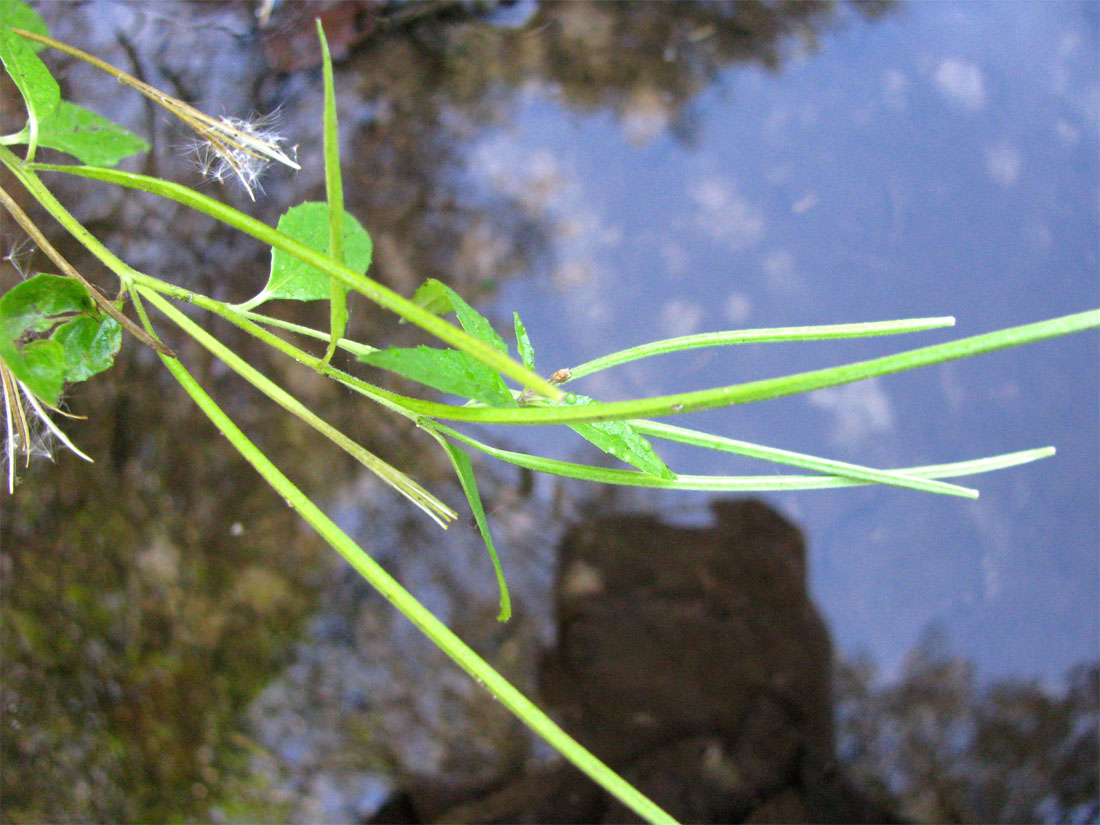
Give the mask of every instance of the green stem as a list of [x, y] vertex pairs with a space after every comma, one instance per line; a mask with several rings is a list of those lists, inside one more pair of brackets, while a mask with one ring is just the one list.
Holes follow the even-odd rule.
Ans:
[[[640, 433], [714, 450], [730, 452], [764, 460], [787, 464], [871, 483], [881, 483], [933, 493], [948, 493], [971, 498], [976, 497], [977, 491], [924, 478], [910, 477], [903, 473], [885, 471], [744, 442], [652, 421], [632, 420], [631, 424]], [[189, 300], [201, 307], [215, 313], [300, 363], [342, 383], [420, 425], [429, 426], [423, 417], [406, 406], [416, 400], [395, 395], [341, 371], [258, 326], [231, 307], [201, 295], [189, 294]], [[170, 285], [153, 282], [150, 287], [161, 291], [174, 289]], [[325, 333], [303, 327], [300, 331], [324, 338]]]
[[[781, 492], [866, 485], [872, 482], [831, 475], [791, 475], [717, 476], [680, 474], [673, 480], [665, 479], [643, 472], [575, 463], [501, 449], [486, 444], [442, 424], [432, 423], [431, 427], [441, 433], [502, 461], [534, 471], [584, 481], [614, 485], [682, 491], [731, 492]], [[979, 459], [936, 465], [889, 470], [892, 474], [931, 479], [971, 475], [1001, 469], [1055, 455], [1054, 447], [1044, 447]]]
[[[328, 46], [321, 20], [317, 18], [316, 25], [322, 52], [323, 84], [324, 88], [323, 131], [323, 148], [326, 190], [329, 212], [330, 243], [329, 248], [330, 257], [338, 265], [344, 265], [343, 239], [344, 204], [339, 154], [339, 140], [332, 64]], [[330, 279], [330, 322], [331, 338], [324, 355], [323, 362], [328, 363], [334, 354], [338, 340], [343, 337], [348, 317], [346, 302], [347, 286], [335, 279]]]
[[75, 269], [53, 246], [33, 222], [4, 189], [0, 186], [0, 202], [26, 233], [33, 243], [57, 266], [61, 273], [80, 282], [92, 297], [98, 307], [143, 343], [168, 355], [175, 355], [152, 338], [119, 310]]
[[903, 473], [886, 471], [742, 441], [675, 426], [662, 422], [646, 420], [630, 420], [631, 427], [640, 434], [711, 450], [720, 451], [866, 482], [896, 486], [926, 492], [953, 495], [972, 499], [978, 497], [978, 490], [933, 480], [910, 476]]
[[[243, 310], [238, 304], [235, 308], [245, 317], [262, 324], [279, 328], [329, 343], [331, 339], [331, 334], [299, 324], [259, 313], [252, 310]], [[336, 343], [337, 347], [357, 356], [379, 351], [374, 347], [344, 338], [340, 338]]]
[[510, 595], [499, 557], [489, 527], [471, 461], [467, 455], [432, 427], [428, 421], [421, 425], [440, 445], [449, 457], [469, 504], [491, 559], [500, 592], [500, 610], [497, 619], [502, 622], [507, 622], [512, 614]]
[[[161, 361], [214, 425], [286, 502], [389, 601], [449, 657], [498, 698], [500, 702], [577, 767], [648, 822], [675, 824], [675, 820], [586, 750], [478, 656], [393, 579], [301, 492], [242, 432], [201, 387], [177, 359], [161, 354]], [[226, 309], [224, 305], [135, 271], [111, 253], [58, 202], [40, 180], [9, 151], [0, 146], [0, 159], [49, 213], [122, 279], [124, 286], [139, 285], [172, 293], [183, 299]], [[137, 292], [131, 290], [136, 308], [151, 336], [153, 331]], [[255, 334], [281, 340], [238, 315], [241, 325], [249, 324]], [[396, 409], [409, 417], [410, 412], [395, 404]]]
[[300, 260], [322, 271], [381, 306], [470, 355], [488, 366], [551, 399], [560, 400], [563, 392], [547, 381], [500, 352], [381, 284], [344, 266], [334, 262], [327, 256], [243, 213], [189, 188], [153, 177], [99, 167], [34, 164], [28, 170], [61, 172], [102, 181], [163, 196], [204, 213]]
[[40, 179], [15, 154], [0, 145], [0, 161], [20, 182], [32, 197], [64, 227], [82, 245], [107, 265], [118, 276], [124, 287], [131, 283], [132, 268], [117, 258], [62, 205]]
[[506, 707], [573, 764], [641, 817], [652, 823], [676, 823], [673, 818], [632, 786], [572, 738], [426, 609], [332, 521], [257, 448], [202, 388], [179, 361], [162, 355], [163, 363], [212, 423], [285, 501], [362, 576], [437, 646], [477, 682], [481, 684]]
[[[764, 400], [936, 364], [1097, 328], [1100, 324], [1100, 309], [1084, 312], [926, 347], [876, 359], [777, 378], [675, 395], [620, 402], [601, 402], [580, 406], [525, 406], [513, 408], [495, 408], [476, 405], [451, 405], [414, 398], [387, 391], [344, 373], [327, 373], [358, 390], [378, 401], [400, 409], [403, 415], [476, 423], [518, 425], [551, 425], [627, 419], [652, 415], [669, 415]], [[260, 316], [259, 320], [323, 340], [329, 337], [319, 331]], [[349, 342], [342, 347], [353, 353], [377, 351], [365, 345]], [[305, 362], [299, 349], [292, 357]]]
[[[416, 399], [372, 387], [366, 394], [400, 408], [405, 415], [414, 414], [437, 419], [495, 424], [540, 425], [663, 416], [753, 402], [861, 380], [1096, 328], [1100, 323], [1100, 310], [1092, 310], [846, 365], [760, 381], [646, 399], [573, 406], [498, 408], [450, 405]], [[0, 146], [0, 158], [42, 204], [82, 243], [102, 259], [117, 259], [58, 203], [45, 186], [12, 152]], [[205, 199], [245, 221], [262, 241], [284, 243], [300, 250], [302, 260], [330, 272], [334, 268], [326, 258], [244, 214]], [[136, 272], [120, 261], [121, 266], [110, 266], [126, 283]], [[427, 312], [429, 317], [453, 332], [468, 338], [463, 332]], [[490, 347], [470, 338], [496, 358], [504, 357]], [[179, 190], [198, 198], [205, 197], [179, 186]], [[60, 172], [84, 167], [59, 167]], [[418, 314], [424, 311], [410, 303]], [[115, 170], [95, 170], [111, 174]], [[356, 279], [363, 278], [347, 270]]]
[[[191, 292], [151, 277], [132, 269], [130, 275], [132, 283], [187, 302], [218, 315], [274, 349], [288, 356], [297, 362], [341, 383], [386, 408], [416, 423], [424, 417], [408, 408], [402, 403], [403, 396], [384, 390], [326, 363], [322, 359], [304, 351], [249, 319], [256, 313], [238, 311], [232, 306], [198, 293]], [[326, 334], [303, 327], [300, 331], [315, 333], [324, 339], [328, 338]]]
[[247, 381], [285, 409], [298, 417], [349, 454], [424, 511], [443, 528], [458, 515], [453, 510], [416, 482], [367, 450], [315, 414], [304, 405], [241, 358], [151, 289], [137, 285], [139, 292], [179, 327]]
[[652, 342], [623, 350], [589, 361], [568, 370], [571, 380], [639, 359], [698, 348], [754, 343], [810, 341], [866, 337], [922, 331], [954, 325], [955, 318], [943, 317], [895, 320], [891, 321], [724, 331], [684, 336]]
[[391, 396], [414, 412], [435, 419], [511, 425], [543, 425], [665, 416], [755, 402], [800, 393], [964, 358], [1100, 327], [1100, 308], [916, 349], [884, 357], [780, 377], [709, 389], [643, 399], [569, 406], [498, 408], [450, 405], [398, 396]]

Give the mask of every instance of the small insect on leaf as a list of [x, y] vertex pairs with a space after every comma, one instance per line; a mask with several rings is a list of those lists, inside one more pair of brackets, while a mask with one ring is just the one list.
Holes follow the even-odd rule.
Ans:
[[557, 385], [568, 382], [572, 377], [572, 371], [568, 368], [563, 368], [554, 372], [549, 379], [550, 383]]

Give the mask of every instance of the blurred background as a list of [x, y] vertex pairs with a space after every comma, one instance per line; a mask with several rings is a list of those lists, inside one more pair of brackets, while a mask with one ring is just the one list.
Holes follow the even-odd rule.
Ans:
[[[1095, 3], [571, 2], [50, 2], [36, 5], [54, 34], [217, 116], [275, 112], [303, 171], [272, 170], [254, 206], [243, 191], [200, 179], [182, 126], [113, 79], [56, 52], [42, 52], [68, 97], [145, 135], [154, 150], [123, 165], [184, 182], [272, 223], [292, 204], [324, 198], [320, 135], [321, 85], [313, 17], [321, 15], [334, 53], [347, 205], [374, 237], [372, 276], [407, 295], [427, 276], [449, 282], [506, 331], [522, 315], [544, 374], [647, 340], [710, 330], [956, 315], [956, 328], [899, 339], [731, 347], [638, 362], [579, 381], [576, 390], [606, 401], [721, 385], [841, 363], [1092, 308], [1100, 292], [1100, 17]], [[422, 789], [445, 783], [453, 806], [546, 769], [554, 757], [425, 641], [288, 511], [194, 409], [151, 353], [128, 339], [114, 369], [70, 393], [68, 433], [95, 465], [62, 451], [33, 465], [2, 509], [2, 820], [7, 821], [348, 821], [427, 816]], [[733, 683], [770, 686], [781, 672], [834, 708], [830, 731], [814, 735], [865, 810], [921, 821], [1096, 821], [1100, 586], [1100, 361], [1094, 333], [791, 398], [679, 418], [677, 424], [881, 468], [940, 463], [1053, 444], [1053, 459], [966, 481], [982, 491], [974, 502], [879, 487], [759, 496], [784, 550], [743, 552], [792, 558], [789, 601], [803, 617], [787, 626], [765, 588], [729, 583], [747, 628], [728, 654], [821, 627], [804, 666], [755, 660]], [[700, 494], [643, 494], [533, 477], [485, 460], [476, 466], [518, 615], [498, 625], [495, 582], [476, 530], [465, 517], [445, 534], [162, 323], [172, 347], [246, 432], [414, 594], [525, 691], [542, 690], [564, 719], [573, 696], [551, 698], [552, 674], [571, 632], [568, 561], [586, 557], [584, 540], [647, 524], [665, 548], [727, 546], [729, 505]], [[134, 267], [226, 301], [243, 301], [266, 283], [268, 250], [175, 204], [83, 180], [50, 179], [72, 212]], [[335, 424], [466, 512], [445, 458], [419, 433], [208, 318], [201, 320]], [[604, 457], [571, 433], [532, 428], [470, 428], [471, 434], [501, 446], [590, 463]], [[771, 807], [795, 763], [779, 762], [783, 779], [747, 780], [725, 817], [792, 819], [794, 808]], [[676, 472], [783, 472], [769, 465], [667, 446], [660, 453]], [[416, 334], [352, 296], [352, 336], [367, 343], [408, 344]], [[48, 265], [4, 223], [3, 288]], [[108, 275], [51, 226], [48, 234], [90, 279], [111, 287]], [[324, 328], [328, 309], [321, 304], [274, 307], [281, 316]], [[10, 83], [2, 91], [6, 130], [23, 115]], [[628, 609], [585, 630], [632, 620]]]

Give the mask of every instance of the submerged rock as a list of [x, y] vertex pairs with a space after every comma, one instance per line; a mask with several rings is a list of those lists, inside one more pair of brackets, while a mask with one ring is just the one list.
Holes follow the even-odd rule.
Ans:
[[[807, 591], [805, 547], [800, 531], [766, 504], [751, 500], [715, 502], [715, 525], [705, 528], [674, 527], [650, 515], [599, 516], [575, 527], [562, 541], [556, 595], [559, 645], [543, 659], [540, 681], [543, 697], [569, 732], [676, 818], [690, 822], [888, 821], [890, 816], [867, 803], [847, 785], [835, 767], [831, 686], [832, 652], [828, 632]], [[377, 821], [522, 822], [635, 822], [635, 815], [568, 765], [538, 768], [493, 789], [432, 789], [410, 792], [379, 813]]]

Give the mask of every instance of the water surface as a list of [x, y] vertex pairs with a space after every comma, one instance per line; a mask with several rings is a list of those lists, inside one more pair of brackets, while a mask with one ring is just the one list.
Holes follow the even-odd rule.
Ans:
[[[607, 400], [702, 388], [820, 367], [1086, 309], [1097, 304], [1100, 99], [1096, 5], [1071, 3], [736, 6], [517, 3], [483, 19], [469, 12], [386, 17], [337, 67], [348, 205], [375, 237], [374, 276], [407, 294], [426, 276], [444, 278], [509, 329], [513, 309], [527, 322], [543, 373], [655, 338], [716, 329], [957, 315], [957, 328], [900, 339], [741, 347], [664, 357], [598, 374], [575, 388]], [[128, 343], [117, 369], [69, 400], [75, 410], [96, 413], [69, 432], [98, 462], [90, 467], [68, 456], [30, 471], [5, 515], [5, 723], [26, 770], [4, 778], [34, 801], [36, 788], [77, 787], [39, 819], [153, 819], [186, 809], [232, 816], [309, 821], [369, 816], [401, 770], [481, 779], [532, 754], [513, 720], [472, 686], [347, 568], [336, 563], [231, 454], [147, 353]], [[945, 462], [1052, 444], [1056, 458], [970, 480], [983, 494], [974, 502], [879, 487], [764, 496], [806, 532], [810, 586], [842, 658], [866, 653], [885, 681], [920, 670], [914, 645], [928, 634], [985, 680], [1002, 677], [1057, 686], [1070, 665], [1098, 658], [1100, 519], [1097, 345], [1094, 333], [799, 397], [684, 417], [676, 422], [775, 446], [885, 467]], [[188, 364], [246, 429], [419, 597], [528, 690], [539, 647], [553, 643], [550, 595], [557, 540], [583, 510], [654, 510], [667, 522], [709, 519], [705, 495], [602, 495], [586, 485], [562, 485], [484, 464], [484, 494], [519, 610], [509, 627], [497, 626], [494, 581], [469, 523], [441, 535], [342, 457], [325, 451], [200, 352], [181, 347]], [[250, 9], [242, 5], [97, 3], [43, 5], [54, 31], [217, 114], [280, 109], [304, 168], [296, 177], [272, 175], [260, 200], [206, 183], [203, 189], [272, 222], [291, 204], [321, 197], [318, 70], [272, 71]], [[223, 299], [244, 300], [266, 279], [267, 251], [175, 205], [66, 180], [57, 189], [78, 216], [134, 265]], [[412, 431], [212, 325], [336, 424], [459, 505], [446, 463]], [[154, 139], [147, 170], [198, 184], [179, 129], [117, 84], [51, 57], [72, 96]], [[500, 444], [565, 458], [603, 460], [568, 432], [473, 428]], [[679, 472], [784, 472], [771, 466], [669, 447], [661, 452]], [[353, 301], [353, 333], [364, 340], [410, 342], [410, 330]], [[322, 307], [281, 308], [299, 320], [323, 326]]]
[[[601, 374], [576, 388], [605, 399], [679, 391], [825, 366], [1076, 311], [1095, 303], [1098, 291], [1096, 7], [1078, 4], [920, 4], [902, 5], [871, 21], [842, 8], [841, 24], [790, 50], [779, 72], [754, 63], [728, 66], [682, 111], [640, 82], [619, 114], [580, 112], [554, 83], [534, 83], [518, 97], [509, 120], [470, 148], [470, 184], [507, 190], [556, 231], [548, 260], [532, 275], [505, 283], [496, 304], [502, 321], [518, 309], [550, 370], [658, 337], [719, 329], [955, 315], [959, 324], [949, 332], [863, 342], [755, 346], [657, 359]], [[982, 494], [975, 503], [884, 489], [768, 495], [810, 534], [812, 585], [843, 650], [866, 650], [891, 669], [927, 625], [937, 623], [984, 674], [1058, 677], [1071, 662], [1095, 656], [1098, 646], [1097, 346], [1094, 334], [786, 399], [677, 420], [730, 436], [882, 467], [935, 463], [1052, 444], [1059, 454], [1041, 463], [969, 480]], [[670, 465], [683, 472], [739, 472], [731, 460], [665, 448]], [[684, 506], [687, 495], [669, 495], [665, 506]], [[542, 447], [541, 435], [522, 440], [532, 450]]]

